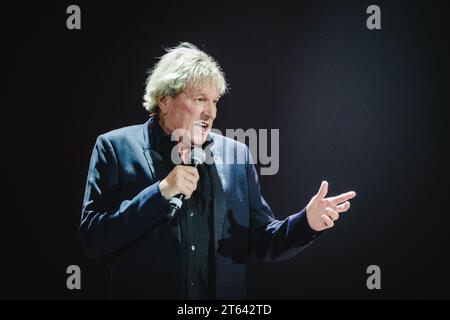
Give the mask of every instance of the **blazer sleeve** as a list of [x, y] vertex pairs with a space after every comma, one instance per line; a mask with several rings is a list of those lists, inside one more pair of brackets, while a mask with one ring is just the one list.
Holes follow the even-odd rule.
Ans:
[[132, 198], [127, 200], [120, 200], [120, 189], [119, 166], [115, 152], [108, 138], [102, 135], [98, 137], [91, 157], [83, 202], [79, 234], [82, 243], [89, 256], [100, 257], [111, 253], [125, 246], [156, 224], [163, 218], [167, 203], [159, 189], [159, 181], [145, 188]]
[[306, 209], [291, 215], [282, 221], [276, 219], [270, 207], [264, 199], [261, 194], [258, 176], [249, 150], [246, 147], [247, 157], [246, 170], [249, 192], [251, 239], [250, 243], [251, 253], [261, 260], [268, 261], [279, 261], [288, 259], [294, 256], [311, 244], [314, 238], [318, 236], [321, 232], [317, 232], [310, 228], [309, 224], [306, 217]]

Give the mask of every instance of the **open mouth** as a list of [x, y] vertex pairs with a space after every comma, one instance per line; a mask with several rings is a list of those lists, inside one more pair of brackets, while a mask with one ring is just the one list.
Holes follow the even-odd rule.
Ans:
[[208, 123], [202, 121], [200, 122], [195, 123], [195, 127], [200, 129], [202, 133], [203, 132], [206, 132], [209, 127]]

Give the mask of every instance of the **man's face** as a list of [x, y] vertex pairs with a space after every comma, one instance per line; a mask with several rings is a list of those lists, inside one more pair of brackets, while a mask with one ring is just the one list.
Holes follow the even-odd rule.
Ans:
[[192, 145], [201, 146], [206, 140], [207, 136], [212, 128], [213, 122], [216, 117], [217, 109], [216, 105], [220, 97], [217, 88], [211, 84], [206, 84], [201, 86], [197, 85], [188, 85], [185, 90], [181, 92], [174, 97], [167, 96], [158, 98], [160, 110], [160, 124], [166, 133], [172, 133], [175, 129], [183, 135], [183, 140], [188, 139]]

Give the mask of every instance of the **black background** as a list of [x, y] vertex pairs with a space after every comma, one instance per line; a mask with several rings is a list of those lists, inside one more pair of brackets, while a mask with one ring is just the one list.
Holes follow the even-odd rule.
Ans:
[[[280, 129], [280, 169], [277, 175], [260, 177], [263, 194], [279, 219], [303, 208], [316, 192], [322, 179], [329, 180], [331, 195], [350, 190], [358, 191], [351, 210], [340, 219], [336, 226], [302, 254], [289, 261], [278, 263], [251, 263], [249, 271], [249, 298], [261, 299], [360, 298], [364, 299], [449, 298], [450, 294], [448, 158], [448, 14], [443, 1], [312, 1], [228, 2], [166, 1], [162, 3], [124, 1], [120, 3], [50, 1], [31, 4], [2, 5], [3, 74], [7, 84], [2, 100], [2, 122], [3, 194], [1, 222], [1, 298], [105, 298], [107, 282], [107, 261], [89, 259], [82, 250], [77, 235], [82, 200], [89, 159], [96, 136], [109, 130], [146, 121], [147, 116], [141, 104], [147, 70], [165, 53], [163, 49], [187, 40], [212, 55], [222, 65], [232, 89], [220, 102], [216, 128]], [[82, 291], [69, 291], [66, 287], [66, 267], [73, 264], [80, 265], [82, 272]], [[74, 32], [66, 28], [66, 9], [71, 3], [81, 6], [82, 29]], [[381, 7], [382, 30], [371, 31], [366, 28], [366, 9], [372, 3]], [[366, 267], [373, 264], [381, 266], [381, 290], [370, 291], [366, 287]]]

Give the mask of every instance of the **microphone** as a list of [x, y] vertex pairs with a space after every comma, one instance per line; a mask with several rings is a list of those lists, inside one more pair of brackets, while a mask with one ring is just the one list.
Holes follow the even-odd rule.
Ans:
[[[181, 209], [182, 205], [183, 202], [182, 202], [185, 196], [184, 194], [178, 194], [176, 195], [170, 199], [168, 206], [168, 213], [165, 218], [172, 219], [173, 219], [177, 212]], [[203, 164], [206, 158], [206, 154], [205, 154], [204, 150], [198, 147], [194, 147], [190, 152], [190, 163], [193, 167], [197, 168], [197, 166]]]

